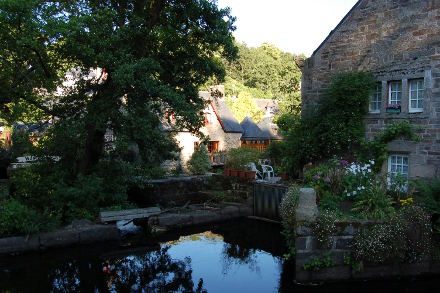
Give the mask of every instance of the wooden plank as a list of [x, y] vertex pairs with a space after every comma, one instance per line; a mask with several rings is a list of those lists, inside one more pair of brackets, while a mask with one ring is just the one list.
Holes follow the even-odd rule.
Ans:
[[141, 218], [144, 218], [161, 213], [161, 209], [157, 207], [149, 207], [151, 208], [138, 209], [115, 211], [101, 212], [100, 214], [100, 218], [101, 222], [109, 222], [123, 220], [129, 220]]

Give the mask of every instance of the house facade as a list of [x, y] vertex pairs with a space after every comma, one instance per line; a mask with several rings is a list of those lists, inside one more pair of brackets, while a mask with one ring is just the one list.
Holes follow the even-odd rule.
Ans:
[[323, 95], [330, 79], [333, 74], [346, 71], [366, 71], [372, 73], [376, 81], [376, 86], [370, 98], [369, 113], [365, 118], [366, 136], [371, 139], [389, 124], [398, 121], [407, 120], [414, 125], [419, 125], [421, 129], [418, 133], [421, 138], [421, 142], [397, 140], [389, 144], [389, 159], [382, 169], [392, 174], [400, 173], [409, 178], [423, 177], [430, 178], [440, 176], [440, 0], [360, 0], [354, 6], [304, 64], [302, 71], [302, 103], [303, 115], [310, 113]]
[[[204, 110], [205, 125], [199, 131], [209, 138], [207, 145], [211, 158], [213, 164], [221, 163], [215, 154], [222, 151], [224, 152], [232, 148], [240, 147], [240, 141], [243, 131], [240, 125], [227, 105], [224, 96], [224, 91], [221, 97], [213, 97], [209, 91], [202, 91], [198, 93], [204, 100], [208, 101], [207, 107]], [[191, 158], [196, 146], [201, 143], [200, 138], [189, 131], [180, 131], [175, 134], [175, 138], [181, 151], [180, 152], [180, 162], [182, 166], [186, 166], [187, 161]]]

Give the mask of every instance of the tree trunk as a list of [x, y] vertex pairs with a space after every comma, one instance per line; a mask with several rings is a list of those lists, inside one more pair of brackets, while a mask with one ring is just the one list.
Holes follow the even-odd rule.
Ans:
[[92, 121], [87, 121], [86, 126], [87, 138], [83, 157], [79, 159], [76, 175], [82, 174], [85, 175], [89, 174], [93, 168], [99, 161], [104, 145], [104, 138], [105, 132], [101, 131], [96, 128], [96, 124]]

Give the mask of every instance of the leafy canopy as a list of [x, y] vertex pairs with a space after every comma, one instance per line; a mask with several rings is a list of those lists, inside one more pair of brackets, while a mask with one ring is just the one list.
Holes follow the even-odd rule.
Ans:
[[[0, 2], [0, 93], [0, 114], [10, 122], [17, 120], [36, 120], [57, 117], [58, 121], [54, 126], [64, 131], [53, 130], [49, 135], [47, 147], [52, 151], [58, 147], [57, 154], [70, 159], [67, 164], [78, 173], [90, 173], [103, 155], [104, 135], [110, 129], [122, 144], [134, 141], [138, 145], [140, 154], [145, 162], [155, 164], [169, 157], [174, 144], [165, 132], [159, 130], [160, 120], [165, 111], [172, 111], [180, 127], [196, 131], [201, 124], [204, 101], [197, 95], [198, 87], [214, 75], [221, 80], [224, 76], [224, 70], [219, 57], [229, 60], [235, 56], [236, 52], [231, 33], [234, 29], [234, 19], [227, 9], [218, 9], [215, 1], [201, 0], [174, 1], [170, 0], [130, 1], [79, 0], [75, 1], [49, 2], [36, 0], [24, 1], [1, 1]], [[64, 147], [59, 140], [74, 142], [75, 148]], [[69, 155], [72, 150], [75, 156]]]

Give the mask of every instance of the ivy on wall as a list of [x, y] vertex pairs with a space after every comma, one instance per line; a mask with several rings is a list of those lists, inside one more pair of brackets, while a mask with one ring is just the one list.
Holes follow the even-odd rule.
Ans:
[[373, 159], [375, 162], [373, 168], [376, 173], [379, 173], [383, 164], [387, 160], [387, 156], [389, 151], [387, 145], [390, 142], [399, 138], [404, 138], [411, 141], [419, 141], [420, 139], [415, 133], [414, 127], [407, 120], [403, 120], [405, 121], [396, 122], [389, 125], [372, 140], [363, 140], [360, 145], [359, 152], [358, 150], [357, 156], [360, 160], [365, 162]]

